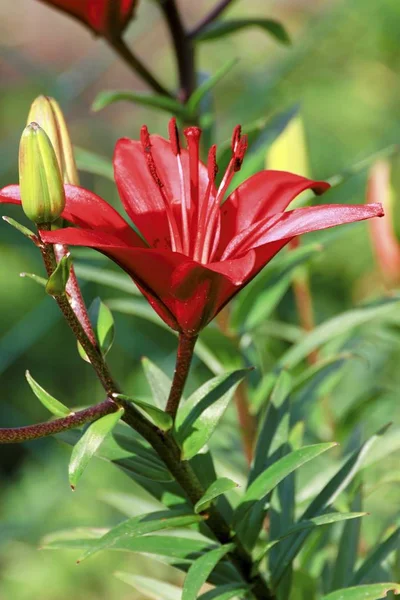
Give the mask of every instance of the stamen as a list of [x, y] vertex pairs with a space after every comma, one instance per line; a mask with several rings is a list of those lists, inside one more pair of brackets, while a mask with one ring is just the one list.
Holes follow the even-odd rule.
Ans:
[[168, 125], [169, 137], [171, 144], [173, 152], [176, 156], [180, 155], [181, 152], [179, 136], [179, 132], [176, 123], [176, 118], [174, 117], [172, 118], [171, 118]]
[[211, 192], [218, 170], [218, 166], [216, 160], [216, 145], [213, 145], [209, 150], [207, 163], [208, 179], [208, 183], [205, 195], [202, 201], [198, 216], [198, 231], [196, 241], [196, 245], [194, 253], [194, 260], [201, 261], [203, 257], [201, 256], [206, 228], [207, 219], [209, 210], [209, 200]]
[[224, 196], [236, 172], [240, 171], [248, 145], [248, 139], [247, 135], [241, 136], [241, 128], [238, 124], [234, 129], [231, 143], [232, 155], [225, 173], [219, 187], [213, 204], [207, 217], [206, 230], [206, 237], [203, 248], [202, 258], [202, 262], [209, 262], [212, 253], [211, 249], [212, 245], [211, 243], [217, 221], [218, 212]]
[[190, 185], [190, 198], [188, 204], [188, 210], [190, 210], [192, 201], [195, 208], [198, 208], [199, 192], [199, 144], [201, 133], [201, 129], [193, 126], [184, 130], [184, 134], [186, 138], [188, 147], [189, 155]]
[[148, 169], [160, 192], [166, 210], [171, 240], [171, 246], [173, 251], [182, 252], [182, 244], [176, 221], [172, 210], [164, 189], [164, 184], [159, 176], [151, 149], [151, 141], [147, 126], [142, 126], [140, 134], [140, 138], [142, 145]]

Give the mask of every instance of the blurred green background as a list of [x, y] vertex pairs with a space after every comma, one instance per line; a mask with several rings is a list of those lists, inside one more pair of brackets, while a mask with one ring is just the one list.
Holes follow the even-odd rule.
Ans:
[[[233, 3], [228, 16], [260, 16], [277, 18], [288, 28], [293, 46], [281, 46], [256, 28], [199, 46], [199, 70], [213, 73], [233, 55], [240, 59], [237, 66], [218, 85], [214, 92], [217, 142], [226, 139], [235, 123], [248, 123], [300, 102], [307, 138], [313, 177], [330, 177], [376, 151], [400, 140], [400, 3], [396, 0], [239, 0]], [[93, 600], [140, 598], [123, 583], [107, 574], [117, 570], [151, 572], [156, 562], [109, 553], [76, 567], [77, 552], [37, 551], [41, 537], [53, 530], [77, 526], [108, 526], [122, 518], [112, 507], [111, 490], [134, 492], [134, 484], [112, 466], [93, 460], [76, 494], [71, 492], [66, 475], [70, 450], [51, 439], [0, 448], [0, 600], [60, 599]], [[136, 137], [143, 122], [154, 132], [165, 133], [168, 116], [128, 104], [117, 104], [99, 113], [91, 113], [90, 106], [99, 90], [119, 88], [145, 90], [144, 85], [119, 61], [101, 40], [97, 40], [73, 21], [33, 0], [0, 3], [0, 79], [0, 185], [16, 182], [18, 144], [30, 104], [37, 94], [55, 95], [65, 111], [75, 144], [111, 157], [115, 141], [122, 136]], [[0, 222], [0, 371], [2, 386], [0, 417], [1, 426], [16, 426], [48, 419], [48, 414], [32, 394], [23, 376], [26, 369], [49, 391], [70, 407], [100, 400], [103, 395], [88, 365], [79, 358], [73, 341], [54, 304], [34, 282], [18, 277], [21, 271], [43, 274], [39, 257], [30, 244], [4, 222]], [[312, 281], [317, 323], [351, 307], [356, 301], [381, 293], [365, 224], [347, 228], [312, 265]], [[379, 405], [370, 389], [366, 391], [362, 370], [348, 373], [343, 392], [353, 391], [347, 406], [339, 387], [337, 393], [338, 439], [362, 422], [364, 432], [370, 433], [389, 419], [399, 423], [399, 346], [393, 343], [382, 347], [371, 343], [366, 352], [375, 367], [374, 391], [379, 390]], [[116, 341], [109, 357], [112, 369], [128, 390], [148, 395], [139, 360], [146, 355], [171, 374], [173, 367], [175, 339], [169, 332], [139, 318], [116, 314]], [[167, 51], [169, 38], [155, 2], [141, 0], [136, 20], [129, 28], [125, 37], [145, 63], [149, 64], [168, 87], [177, 84], [172, 53]], [[398, 515], [399, 482], [374, 494], [372, 473], [367, 510], [375, 511], [366, 534], [366, 543]], [[359, 203], [365, 200], [365, 171], [329, 194], [329, 201]], [[112, 184], [100, 177], [83, 174], [82, 183], [115, 204], [118, 200]], [[210, 1], [179, 2], [186, 22], [192, 26], [214, 3]], [[104, 300], [119, 295], [114, 290], [86, 282], [83, 292], [88, 301], [100, 294]], [[292, 295], [288, 293], [278, 310], [281, 318], [296, 324]], [[196, 359], [191, 387], [210, 374]], [[386, 473], [398, 474], [399, 453], [385, 463]], [[16, 207], [2, 207], [2, 214], [22, 218]], [[93, 255], [89, 255], [94, 264], [105, 264]], [[161, 579], [164, 567], [156, 565]]]

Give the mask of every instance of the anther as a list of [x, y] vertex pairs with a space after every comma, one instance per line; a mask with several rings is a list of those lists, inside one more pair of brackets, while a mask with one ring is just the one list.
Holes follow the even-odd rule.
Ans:
[[238, 125], [234, 128], [232, 136], [231, 143], [232, 154], [235, 154], [236, 150], [241, 138], [241, 127], [242, 126]]
[[209, 149], [208, 156], [207, 165], [208, 177], [210, 182], [214, 182], [217, 174], [218, 172], [218, 166], [216, 160], [216, 146], [215, 144]]
[[150, 136], [148, 131], [147, 126], [143, 125], [140, 132], [140, 137], [142, 145], [144, 151], [144, 155], [151, 175], [158, 187], [162, 189], [164, 186], [158, 174], [155, 162], [152, 154], [151, 147], [151, 143]]
[[240, 139], [236, 148], [233, 158], [233, 171], [235, 172], [239, 171], [242, 165], [244, 157], [248, 147], [248, 139], [247, 135], [243, 135]]
[[175, 156], [179, 155], [181, 152], [180, 144], [179, 135], [178, 129], [176, 123], [176, 118], [174, 117], [172, 118], [171, 118], [168, 125], [169, 137], [171, 144], [172, 149]]

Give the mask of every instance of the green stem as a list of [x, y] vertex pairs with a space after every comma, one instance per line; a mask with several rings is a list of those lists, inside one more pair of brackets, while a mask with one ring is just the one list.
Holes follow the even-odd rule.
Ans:
[[190, 337], [180, 332], [178, 340], [178, 345], [176, 363], [172, 385], [166, 407], [166, 412], [170, 414], [174, 419], [176, 415], [190, 368], [193, 356], [195, 344], [197, 340], [197, 336]]
[[[118, 407], [123, 407], [125, 411], [122, 420], [146, 439], [157, 453], [177, 482], [182, 488], [191, 504], [195, 505], [203, 495], [205, 491], [189, 462], [181, 459], [181, 449], [170, 433], [162, 432], [149, 421], [131, 403], [121, 400], [116, 401], [106, 400], [105, 402], [70, 416], [55, 421], [26, 428], [2, 430], [4, 441], [18, 441], [22, 439], [32, 439], [67, 429], [81, 424], [113, 411]], [[222, 544], [234, 541], [236, 547], [229, 555], [230, 559], [244, 579], [251, 587], [252, 593], [257, 600], [273, 600], [274, 597], [260, 573], [252, 574], [253, 566], [252, 559], [216, 507], [212, 505], [208, 510], [206, 523], [218, 541]], [[107, 365], [99, 349], [91, 343], [69, 302], [66, 294], [55, 298], [76, 339], [81, 343], [103, 386], [109, 396], [120, 391], [112, 377]], [[189, 337], [180, 333], [175, 373], [169, 400], [171, 415], [176, 413], [189, 370], [197, 337]], [[57, 265], [53, 246], [43, 243], [40, 247], [48, 275], [51, 275]], [[26, 436], [22, 438], [18, 431], [22, 432]]]

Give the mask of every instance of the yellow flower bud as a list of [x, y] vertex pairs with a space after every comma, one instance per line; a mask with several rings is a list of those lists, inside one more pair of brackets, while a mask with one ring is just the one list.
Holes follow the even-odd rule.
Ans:
[[60, 169], [62, 177], [64, 183], [75, 185], [79, 185], [79, 178], [74, 157], [72, 145], [64, 116], [58, 103], [54, 98], [48, 97], [42, 95], [36, 98], [32, 104], [30, 110], [28, 117], [28, 123], [35, 122], [39, 124], [49, 137], [54, 149]]
[[38, 224], [49, 224], [56, 220], [61, 214], [65, 206], [65, 197], [63, 184], [55, 152], [48, 136], [42, 128], [36, 123], [30, 123], [25, 129], [21, 138], [19, 152], [19, 169], [20, 191], [22, 206], [25, 213], [29, 219]]

